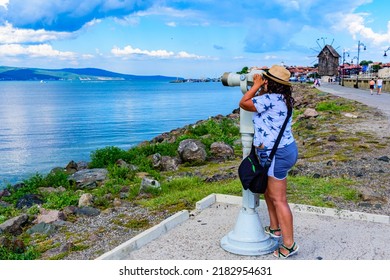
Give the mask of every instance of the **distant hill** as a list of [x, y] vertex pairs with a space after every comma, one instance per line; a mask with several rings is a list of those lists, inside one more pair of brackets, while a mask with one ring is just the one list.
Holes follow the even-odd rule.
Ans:
[[157, 75], [146, 76], [122, 74], [108, 71], [96, 68], [75, 68], [53, 69], [25, 68], [15, 67], [0, 66], [0, 81], [17, 81], [40, 80], [84, 80], [82, 81], [89, 80], [94, 81], [101, 80], [113, 81], [128, 80], [157, 80], [168, 81], [177, 80], [179, 77], [173, 77]]

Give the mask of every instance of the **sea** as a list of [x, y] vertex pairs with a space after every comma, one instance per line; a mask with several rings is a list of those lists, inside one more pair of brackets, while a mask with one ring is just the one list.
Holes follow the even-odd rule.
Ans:
[[148, 81], [50, 81], [46, 82], [34, 81], [0, 81], [0, 189], [27, 179], [36, 174], [45, 175], [55, 167], [64, 167], [71, 161], [89, 161], [91, 152], [109, 146], [114, 146], [124, 149], [128, 149], [144, 141], [151, 140], [162, 133], [221, 114], [227, 115], [237, 108], [242, 93], [238, 87], [226, 87], [220, 82], [197, 82], [175, 83], [152, 80]]

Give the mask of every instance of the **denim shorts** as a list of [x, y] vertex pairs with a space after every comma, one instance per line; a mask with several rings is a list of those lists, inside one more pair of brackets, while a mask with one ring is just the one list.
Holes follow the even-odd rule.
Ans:
[[[277, 149], [275, 155], [268, 172], [268, 175], [280, 180], [285, 179], [287, 176], [288, 172], [295, 164], [298, 158], [298, 149], [295, 141], [287, 146]], [[261, 165], [262, 163], [263, 166], [272, 150], [259, 149], [261, 148], [256, 148], [256, 152], [259, 158]]]

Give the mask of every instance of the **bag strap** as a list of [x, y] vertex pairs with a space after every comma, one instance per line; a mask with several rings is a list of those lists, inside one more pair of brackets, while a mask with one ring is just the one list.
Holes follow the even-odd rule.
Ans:
[[290, 118], [292, 114], [292, 108], [289, 108], [288, 111], [286, 118], [281, 129], [274, 145], [271, 152], [269, 157], [268, 157], [267, 161], [264, 166], [267, 168], [269, 168], [271, 164], [277, 148], [280, 142], [285, 129]]

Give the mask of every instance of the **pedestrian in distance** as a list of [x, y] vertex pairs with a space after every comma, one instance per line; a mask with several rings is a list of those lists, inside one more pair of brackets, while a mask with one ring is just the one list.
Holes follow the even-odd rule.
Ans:
[[373, 95], [373, 91], [375, 87], [375, 82], [373, 78], [372, 78], [369, 83], [369, 86], [371, 95]]
[[378, 78], [376, 82], [377, 90], [377, 94], [380, 95], [382, 90], [383, 80], [380, 78]]
[[[242, 109], [249, 111], [254, 112], [253, 117], [254, 130], [255, 130], [253, 141], [260, 163], [264, 165], [272, 149], [273, 145], [286, 118], [289, 109], [293, 109], [294, 101], [292, 94], [292, 87], [289, 79], [291, 74], [284, 66], [275, 65], [270, 68], [268, 72], [264, 72], [263, 75], [257, 74], [253, 76], [253, 85], [243, 96], [239, 104]], [[270, 224], [264, 228], [265, 233], [274, 238], [283, 240], [280, 246], [273, 254], [276, 258], [287, 258], [297, 253], [299, 248], [298, 244], [294, 240], [293, 216], [287, 200], [287, 176], [288, 172], [296, 163], [298, 156], [298, 149], [291, 129], [292, 117], [290, 117], [268, 172], [268, 182], [267, 189], [264, 195], [269, 214]]]

